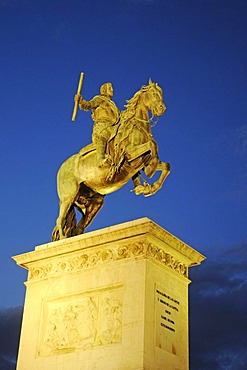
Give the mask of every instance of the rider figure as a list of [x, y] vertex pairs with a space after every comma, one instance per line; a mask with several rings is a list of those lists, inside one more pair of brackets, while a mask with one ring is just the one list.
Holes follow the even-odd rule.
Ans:
[[112, 98], [113, 94], [113, 89], [112, 84], [108, 82], [104, 84], [100, 87], [100, 95], [97, 95], [92, 99], [88, 101], [84, 100], [80, 95], [75, 95], [75, 101], [79, 101], [79, 105], [80, 109], [87, 111], [92, 109], [92, 118], [94, 122], [92, 137], [92, 143], [96, 145], [97, 165], [102, 168], [107, 161], [106, 153], [106, 149], [107, 143], [112, 133], [112, 128], [119, 120], [120, 114], [119, 110], [116, 105], [111, 98]]

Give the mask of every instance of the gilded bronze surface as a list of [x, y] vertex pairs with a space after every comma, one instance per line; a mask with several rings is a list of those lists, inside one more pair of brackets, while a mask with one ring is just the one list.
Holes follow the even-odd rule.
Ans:
[[[151, 133], [151, 122], [153, 117], [160, 117], [166, 110], [161, 87], [149, 80], [149, 84], [141, 88], [127, 103], [121, 113], [112, 99], [113, 95], [113, 88], [111, 83], [103, 84], [100, 89], [100, 94], [89, 101], [84, 100], [80, 94], [83, 77], [81, 75], [77, 93], [74, 98], [75, 106], [73, 117], [75, 118], [78, 106], [84, 110], [91, 110], [94, 123], [92, 143], [82, 149], [64, 162], [58, 171], [57, 180], [57, 188], [60, 201], [60, 211], [52, 236], [53, 241], [81, 234], [92, 221], [103, 205], [104, 196], [119, 189], [131, 179], [134, 184], [134, 191], [136, 195], [142, 194], [148, 196], [155, 194], [162, 186], [170, 171], [169, 163], [160, 161], [158, 155], [158, 146]], [[158, 171], [162, 172], [157, 181], [149, 185], [140, 174], [141, 169], [149, 179]], [[75, 209], [79, 210], [82, 215], [81, 219], [77, 224]], [[148, 118], [150, 110], [152, 114], [152, 118]]]

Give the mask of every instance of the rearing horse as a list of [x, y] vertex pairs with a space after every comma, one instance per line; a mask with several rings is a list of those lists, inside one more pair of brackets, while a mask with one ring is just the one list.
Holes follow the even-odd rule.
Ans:
[[[83, 233], [85, 229], [92, 221], [103, 205], [104, 196], [119, 189], [132, 178], [135, 187], [134, 191], [136, 195], [142, 194], [147, 197], [155, 193], [161, 188], [163, 183], [170, 172], [170, 163], [161, 162], [158, 157], [158, 148], [151, 132], [149, 109], [156, 118], [163, 114], [166, 109], [162, 95], [162, 89], [150, 80], [148, 85], [143, 87], [127, 102], [126, 109], [121, 114], [120, 121], [107, 146], [107, 153], [110, 158], [108, 166], [98, 167], [96, 159], [96, 150], [93, 144], [89, 144], [78, 153], [67, 159], [59, 169], [57, 177], [57, 188], [60, 201], [60, 212], [52, 236], [53, 241]], [[143, 170], [147, 177], [151, 178], [156, 171], [161, 171], [160, 177], [151, 186], [147, 182], [141, 183], [140, 170]], [[80, 211], [82, 217], [77, 225], [75, 208]]]

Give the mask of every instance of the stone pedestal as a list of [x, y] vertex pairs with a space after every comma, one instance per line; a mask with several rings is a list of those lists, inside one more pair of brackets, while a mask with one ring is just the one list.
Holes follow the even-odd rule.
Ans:
[[201, 263], [205, 257], [171, 234], [147, 218], [143, 218], [71, 238], [38, 246], [31, 252], [13, 257], [18, 265], [28, 269], [28, 279], [26, 283], [26, 295], [17, 367], [18, 370], [139, 370], [143, 369], [154, 370], [188, 370], [188, 283], [188, 268]]

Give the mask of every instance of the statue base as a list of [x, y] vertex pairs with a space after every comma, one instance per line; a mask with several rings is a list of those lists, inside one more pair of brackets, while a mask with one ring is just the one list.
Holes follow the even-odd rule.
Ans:
[[189, 369], [188, 348], [188, 277], [188, 268], [199, 264], [206, 258], [171, 234], [147, 218], [143, 218], [59, 241], [37, 246], [34, 251], [13, 257], [18, 265], [28, 269], [28, 279], [26, 283], [26, 294], [17, 366], [19, 370], [41, 369], [68, 370], [139, 370], [143, 369], [156, 370], [185, 370]]

